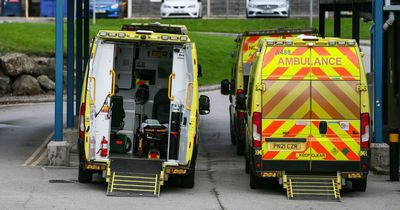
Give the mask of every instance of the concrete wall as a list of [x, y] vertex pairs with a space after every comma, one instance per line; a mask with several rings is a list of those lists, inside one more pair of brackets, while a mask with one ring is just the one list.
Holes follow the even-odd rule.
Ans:
[[[246, 0], [210, 0], [210, 17], [224, 17], [228, 16], [231, 17], [245, 17], [246, 9]], [[150, 2], [150, 0], [132, 0], [132, 17], [160, 17], [160, 8], [161, 2]], [[308, 16], [309, 14], [309, 0], [290, 0], [291, 8], [291, 17]], [[203, 8], [203, 17], [207, 17], [207, 0], [202, 0]], [[318, 15], [318, 0], [313, 0], [314, 10], [314, 15]]]

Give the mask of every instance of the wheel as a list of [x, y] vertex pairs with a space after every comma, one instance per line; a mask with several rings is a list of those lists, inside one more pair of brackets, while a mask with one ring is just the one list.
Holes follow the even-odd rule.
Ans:
[[185, 176], [182, 176], [181, 179], [181, 187], [186, 188], [193, 188], [195, 184], [195, 171], [193, 171], [191, 172]]
[[261, 189], [263, 184], [263, 180], [259, 177], [255, 175], [252, 173], [250, 173], [250, 188], [253, 189]]
[[232, 124], [232, 121], [230, 124], [230, 130], [231, 142], [232, 144], [236, 144], [235, 128]]
[[92, 182], [92, 174], [94, 174], [90, 171], [84, 170], [80, 165], [79, 169], [78, 180], [81, 183], [88, 183]]
[[246, 174], [249, 174], [250, 170], [249, 169], [249, 163], [247, 158], [245, 158], [245, 170]]
[[243, 135], [237, 135], [236, 140], [236, 154], [240, 156], [243, 156], [244, 154], [244, 139], [240, 139], [238, 138], [243, 137]]
[[365, 192], [367, 187], [367, 178], [362, 178], [364, 179], [358, 179], [352, 180], [352, 187], [353, 191], [361, 192]]
[[83, 166], [84, 166], [85, 159], [84, 150], [84, 143], [82, 139], [78, 139], [78, 150], [79, 158], [78, 177], [78, 181], [81, 183], [88, 183], [92, 182], [92, 176], [93, 172], [92, 171], [84, 170]]

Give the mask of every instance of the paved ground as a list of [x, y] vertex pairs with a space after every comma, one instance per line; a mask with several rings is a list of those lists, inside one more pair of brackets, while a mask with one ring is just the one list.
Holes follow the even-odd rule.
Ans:
[[[212, 107], [210, 115], [202, 117], [199, 157], [196, 175], [196, 185], [194, 189], [181, 189], [173, 183], [163, 188], [160, 198], [129, 198], [109, 197], [105, 196], [106, 186], [102, 181], [91, 184], [81, 184], [76, 182], [77, 176], [77, 168], [69, 168], [29, 167], [22, 165], [29, 156], [41, 143], [51, 131], [53, 120], [53, 104], [20, 105], [11, 107], [0, 107], [0, 165], [1, 169], [0, 180], [0, 209], [163, 209], [324, 209], [397, 209], [400, 203], [400, 183], [387, 182], [388, 176], [370, 175], [367, 192], [359, 193], [344, 191], [342, 195], [342, 202], [302, 201], [288, 201], [280, 186], [271, 185], [262, 190], [252, 190], [248, 187], [249, 177], [244, 172], [244, 159], [235, 155], [234, 147], [230, 144], [228, 118], [227, 112], [228, 98], [221, 95], [216, 91], [206, 93], [211, 97]], [[65, 183], [50, 183], [59, 180]]]

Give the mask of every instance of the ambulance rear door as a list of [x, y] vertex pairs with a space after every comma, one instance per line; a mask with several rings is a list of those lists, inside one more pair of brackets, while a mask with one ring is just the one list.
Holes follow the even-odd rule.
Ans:
[[304, 45], [300, 46], [286, 45], [279, 45], [267, 46], [266, 52], [264, 57], [262, 75], [263, 88], [262, 99], [262, 149], [263, 153], [262, 160], [262, 169], [265, 171], [309, 171], [310, 167], [311, 145], [310, 138], [311, 129], [310, 125], [311, 109], [310, 99], [311, 95], [310, 84], [310, 72], [311, 68], [309, 61], [310, 53], [310, 48]]
[[312, 171], [350, 171], [359, 170], [360, 165], [360, 93], [358, 89], [360, 82], [360, 65], [358, 57], [358, 49], [354, 46], [348, 46], [344, 45], [340, 46], [332, 45], [334, 46], [313, 46], [311, 49], [311, 62], [312, 66], [311, 81], [311, 142], [312, 146], [311, 155], [311, 167]]
[[110, 107], [111, 97], [114, 91], [113, 83], [113, 79], [115, 79], [115, 71], [113, 70], [114, 64], [114, 44], [99, 40], [94, 55], [92, 62], [91, 60], [88, 78], [88, 86], [90, 98], [90, 104], [89, 108], [90, 112], [89, 145], [89, 160], [108, 160], [109, 148], [106, 155], [102, 154], [101, 149], [102, 147], [107, 148], [110, 142], [111, 120], [111, 109]]

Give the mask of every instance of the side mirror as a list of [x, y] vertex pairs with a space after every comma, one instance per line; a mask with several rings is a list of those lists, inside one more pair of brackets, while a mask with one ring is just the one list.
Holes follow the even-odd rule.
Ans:
[[198, 77], [202, 77], [203, 76], [202, 67], [199, 63], [198, 65]]
[[209, 97], [204, 95], [200, 95], [199, 102], [199, 113], [202, 115], [206, 115], [210, 113], [210, 101]]
[[246, 98], [247, 98], [245, 94], [241, 93], [243, 94], [238, 94], [236, 97], [236, 109], [239, 110], [246, 110]]
[[226, 95], [228, 95], [230, 92], [230, 83], [228, 79], [225, 79], [221, 81], [221, 94]]

